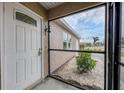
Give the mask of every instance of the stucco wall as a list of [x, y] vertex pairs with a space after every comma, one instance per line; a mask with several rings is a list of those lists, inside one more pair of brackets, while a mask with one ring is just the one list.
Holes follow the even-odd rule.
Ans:
[[[67, 30], [61, 27], [57, 24], [53, 22], [51, 22], [50, 26], [51, 30], [50, 37], [50, 48], [53, 49], [63, 49], [63, 32], [65, 32], [69, 33]], [[65, 52], [59, 51], [51, 51], [50, 54], [51, 72], [53, 72], [54, 71], [66, 62], [75, 56], [76, 56], [76, 53], [74, 52], [67, 52], [63, 51]], [[74, 36], [70, 34], [72, 38], [72, 49], [75, 50], [76, 50], [76, 40], [78, 40], [78, 39], [74, 37]]]

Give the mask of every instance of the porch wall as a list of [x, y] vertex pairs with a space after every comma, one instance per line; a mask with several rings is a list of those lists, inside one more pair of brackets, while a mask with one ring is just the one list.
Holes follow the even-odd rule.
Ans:
[[[65, 32], [70, 33], [68, 31], [60, 26], [54, 22], [51, 22], [50, 26], [51, 30], [50, 37], [50, 48], [53, 49], [63, 49], [63, 32]], [[67, 52], [63, 51], [65, 52], [59, 51], [51, 51], [50, 54], [50, 58], [51, 68], [51, 72], [55, 71], [55, 70], [68, 61], [75, 56], [76, 56], [76, 53], [74, 52]], [[72, 38], [72, 49], [75, 50], [76, 50], [76, 40], [77, 40], [75, 36], [74, 38], [74, 36], [70, 34]]]

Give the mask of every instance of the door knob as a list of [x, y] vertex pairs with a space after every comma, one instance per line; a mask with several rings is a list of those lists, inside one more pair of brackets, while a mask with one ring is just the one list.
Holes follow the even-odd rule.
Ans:
[[38, 55], [41, 56], [42, 52], [42, 50], [43, 49], [39, 48]]

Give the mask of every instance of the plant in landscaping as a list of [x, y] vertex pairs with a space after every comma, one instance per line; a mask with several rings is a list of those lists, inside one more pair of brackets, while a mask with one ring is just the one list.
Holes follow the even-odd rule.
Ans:
[[80, 54], [77, 58], [76, 56], [77, 64], [77, 68], [80, 73], [85, 72], [86, 72], [90, 71], [96, 67], [96, 61], [91, 58], [91, 54], [89, 53], [80, 53]]

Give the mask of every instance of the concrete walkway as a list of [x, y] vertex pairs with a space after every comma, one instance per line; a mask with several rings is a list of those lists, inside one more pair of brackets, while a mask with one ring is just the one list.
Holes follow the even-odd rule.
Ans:
[[34, 86], [33, 90], [79, 90], [79, 89], [72, 86], [64, 83], [60, 81], [56, 80], [52, 78], [49, 78], [45, 79], [45, 81], [39, 84], [35, 87]]

